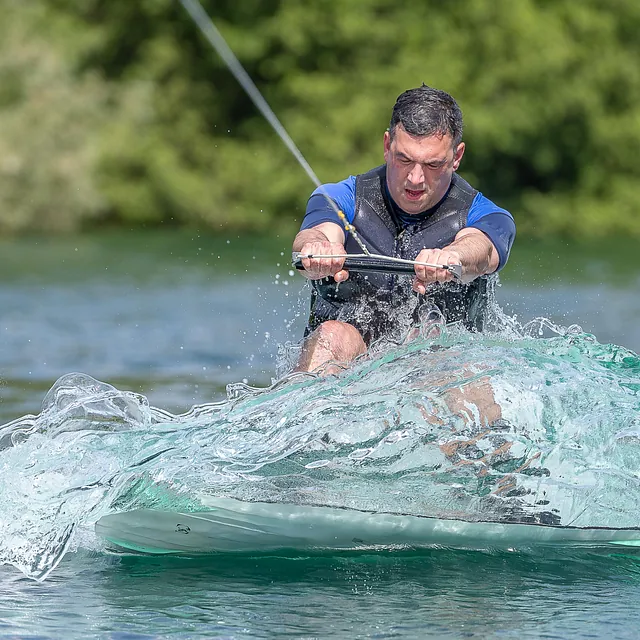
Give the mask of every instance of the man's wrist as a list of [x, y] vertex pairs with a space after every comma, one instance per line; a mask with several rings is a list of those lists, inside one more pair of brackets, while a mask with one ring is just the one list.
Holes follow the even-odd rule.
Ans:
[[484, 275], [493, 271], [492, 266], [492, 261], [495, 251], [493, 244], [489, 238], [480, 231], [475, 232], [468, 232], [461, 237], [459, 237], [450, 245], [446, 249], [457, 253], [460, 258], [460, 263], [463, 267], [463, 273], [474, 276]]

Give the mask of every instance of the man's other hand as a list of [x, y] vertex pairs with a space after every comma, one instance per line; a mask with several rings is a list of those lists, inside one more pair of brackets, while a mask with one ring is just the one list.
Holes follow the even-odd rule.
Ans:
[[[420, 294], [425, 294], [427, 285], [438, 282], [444, 283], [454, 279], [453, 273], [447, 269], [417, 265], [415, 267], [416, 276], [413, 282], [413, 290]], [[459, 253], [455, 251], [446, 249], [423, 249], [416, 258], [416, 262], [422, 262], [434, 265], [461, 265], [461, 260]]]

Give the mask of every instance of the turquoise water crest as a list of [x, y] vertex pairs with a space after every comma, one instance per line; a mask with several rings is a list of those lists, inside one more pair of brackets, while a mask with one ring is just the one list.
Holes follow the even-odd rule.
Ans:
[[208, 497], [324, 506], [465, 520], [586, 527], [636, 527], [640, 526], [640, 357], [622, 347], [602, 344], [576, 327], [564, 329], [540, 318], [521, 328], [511, 319], [499, 331], [477, 336], [455, 328], [420, 336], [405, 345], [386, 345], [338, 375], [321, 377], [304, 374], [287, 375], [265, 390], [232, 383], [223, 402], [195, 406], [186, 414], [176, 415], [151, 407], [143, 395], [121, 390], [80, 373], [61, 377], [46, 395], [40, 414], [21, 418], [0, 428], [0, 502], [3, 533], [0, 558], [36, 580], [46, 578], [68, 551], [102, 551], [105, 545], [93, 534], [93, 524], [103, 515], [142, 507], [182, 511], [205, 510]]

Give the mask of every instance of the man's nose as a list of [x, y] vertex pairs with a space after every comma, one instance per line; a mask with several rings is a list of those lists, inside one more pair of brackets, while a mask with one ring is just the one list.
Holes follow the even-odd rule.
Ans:
[[411, 183], [412, 184], [417, 186], [422, 184], [424, 181], [424, 173], [422, 167], [419, 163], [415, 163], [410, 172], [408, 178]]

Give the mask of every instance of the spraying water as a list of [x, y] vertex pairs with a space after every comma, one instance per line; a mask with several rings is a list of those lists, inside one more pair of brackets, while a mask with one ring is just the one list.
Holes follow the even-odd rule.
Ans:
[[[381, 348], [341, 375], [322, 378], [300, 374], [286, 377], [264, 390], [237, 383], [228, 386], [227, 399], [176, 416], [150, 406], [144, 396], [121, 390], [80, 373], [62, 377], [45, 397], [41, 414], [20, 418], [0, 428], [0, 559], [41, 580], [49, 574], [67, 551], [80, 547], [102, 549], [91, 528], [102, 515], [139, 508], [203, 512], [212, 498], [322, 506], [463, 520], [580, 527], [638, 527], [640, 509], [640, 357], [616, 345], [602, 345], [576, 327], [562, 328], [540, 319], [524, 327], [506, 321], [499, 331], [477, 336], [448, 326], [401, 346]], [[492, 401], [501, 407], [501, 417], [488, 422], [483, 416]]]

